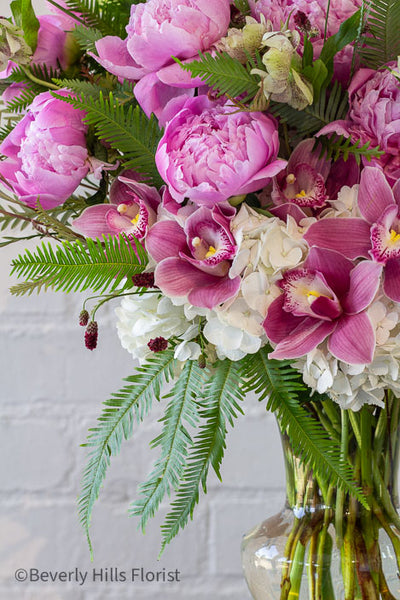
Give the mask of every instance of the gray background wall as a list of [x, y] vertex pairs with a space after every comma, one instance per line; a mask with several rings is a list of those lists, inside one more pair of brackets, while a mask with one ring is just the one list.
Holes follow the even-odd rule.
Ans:
[[[152, 414], [128, 442], [123, 443], [121, 455], [113, 460], [107, 479], [93, 514], [92, 534], [95, 553], [94, 563], [90, 563], [86, 541], [77, 517], [76, 500], [87, 453], [79, 445], [85, 441], [87, 428], [94, 425], [104, 400], [121, 386], [121, 379], [134, 371], [131, 358], [120, 346], [115, 330], [113, 308], [101, 312], [99, 349], [92, 353], [83, 348], [83, 330], [76, 324], [82, 298], [51, 293], [19, 299], [9, 295], [9, 263], [15, 254], [24, 250], [26, 243], [0, 250], [0, 600], [122, 600], [130, 598], [173, 600], [249, 600], [250, 596], [242, 577], [239, 550], [242, 533], [281, 508], [283, 501], [283, 469], [277, 432], [273, 418], [252, 397], [246, 402], [245, 413], [228, 437], [228, 448], [222, 470], [223, 484], [211, 478], [208, 496], [203, 497], [195, 512], [195, 518], [157, 561], [160, 544], [159, 524], [168, 507], [149, 526], [145, 537], [137, 528], [137, 522], [126, 515], [129, 504], [135, 497], [138, 483], [144, 479], [157, 455], [149, 450], [148, 443], [159, 431], [160, 410]], [[114, 568], [125, 571], [141, 566], [150, 571], [179, 569], [182, 582], [159, 585], [154, 583], [90, 582], [82, 586], [72, 583], [18, 583], [14, 576], [16, 569], [36, 568], [42, 571], [97, 570]], [[0, 14], [9, 14], [9, 2], [0, 0]], [[46, 12], [44, 1], [35, 1], [34, 6], [42, 13]]]

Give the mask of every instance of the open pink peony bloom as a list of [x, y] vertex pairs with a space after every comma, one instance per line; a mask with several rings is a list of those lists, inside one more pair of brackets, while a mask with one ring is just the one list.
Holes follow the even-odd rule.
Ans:
[[211, 309], [233, 297], [238, 293], [240, 286], [240, 277], [230, 278], [229, 273], [237, 249], [235, 240], [230, 230], [230, 222], [235, 214], [235, 210], [227, 204], [216, 206], [212, 209], [205, 207], [198, 208], [184, 220], [183, 227], [175, 220], [162, 220], [155, 224], [149, 232], [146, 241], [146, 246], [150, 255], [158, 264], [155, 271], [155, 282], [164, 294], [170, 297], [187, 297], [188, 301], [195, 306]]
[[104, 37], [95, 44], [99, 56], [94, 58], [110, 72], [123, 79], [140, 80], [135, 87], [135, 96], [146, 114], [153, 112], [158, 116], [166, 101], [182, 93], [181, 88], [194, 88], [201, 84], [201, 79], [191, 79], [190, 74], [185, 72], [173, 61], [172, 56], [185, 60], [196, 58], [199, 51], [205, 51], [226, 34], [230, 19], [230, 0], [149, 0], [144, 3], [132, 5], [130, 21], [127, 27], [127, 36], [125, 40], [112, 36]]
[[277, 159], [279, 148], [279, 141], [276, 121], [270, 116], [257, 112], [238, 112], [229, 104], [222, 105], [209, 100], [206, 95], [187, 100], [183, 108], [168, 122], [156, 153], [156, 164], [161, 175], [166, 183], [173, 198], [180, 202], [187, 198], [199, 205], [212, 206], [227, 199], [231, 196], [253, 192], [263, 187], [286, 165], [286, 161]]
[[[0, 145], [0, 152], [7, 158], [0, 163], [0, 173], [22, 202], [34, 207], [38, 199], [46, 210], [61, 204], [72, 194], [89, 171], [88, 153], [86, 146], [86, 137], [87, 127], [82, 120], [85, 113], [60, 100], [56, 99], [47, 91], [36, 96], [27, 113]], [[71, 93], [60, 89], [59, 94], [67, 96]]]
[[317, 248], [312, 248], [302, 268], [293, 269], [286, 272], [283, 279], [277, 282], [283, 293], [271, 303], [264, 324], [267, 337], [277, 345], [269, 357], [279, 359], [298, 358], [308, 353], [326, 339], [329, 352], [338, 359], [351, 364], [363, 364], [372, 362], [375, 348], [375, 332], [366, 311], [378, 291], [382, 266], [371, 261], [363, 261], [356, 266], [348, 259], [334, 251]]
[[345, 185], [352, 186], [358, 182], [360, 170], [354, 157], [350, 156], [346, 163], [341, 159], [333, 163], [323, 158], [319, 158], [319, 149], [313, 152], [315, 139], [306, 139], [299, 143], [294, 150], [289, 159], [286, 169], [280, 172], [273, 180], [273, 187], [271, 195], [275, 207], [270, 209], [272, 213], [285, 221], [288, 214], [294, 217], [298, 223], [303, 218], [317, 213], [326, 203], [330, 199], [335, 199], [339, 190]]
[[375, 167], [367, 167], [362, 171], [358, 200], [358, 208], [363, 218], [324, 219], [311, 225], [304, 237], [309, 244], [335, 250], [350, 258], [362, 257], [371, 258], [376, 262], [384, 266], [384, 279], [383, 288], [386, 295], [394, 301], [400, 302], [400, 179], [392, 190], [380, 169]]
[[156, 221], [156, 211], [161, 199], [156, 189], [136, 180], [134, 172], [128, 171], [114, 181], [110, 189], [110, 196], [111, 204], [99, 204], [86, 208], [78, 218], [73, 221], [73, 226], [77, 231], [90, 238], [100, 237], [104, 235], [116, 235], [123, 233], [141, 240], [145, 238], [149, 229]]
[[387, 69], [379, 71], [368, 69], [360, 69], [356, 74], [349, 87], [350, 109], [346, 120], [333, 122], [322, 129], [319, 133], [324, 135], [332, 132], [351, 137], [354, 142], [360, 140], [362, 144], [370, 142], [371, 146], [378, 146], [386, 153], [378, 159], [372, 159], [370, 163], [363, 159], [365, 165], [371, 164], [382, 168], [389, 182], [393, 185], [400, 176], [400, 90], [399, 83], [395, 76]]

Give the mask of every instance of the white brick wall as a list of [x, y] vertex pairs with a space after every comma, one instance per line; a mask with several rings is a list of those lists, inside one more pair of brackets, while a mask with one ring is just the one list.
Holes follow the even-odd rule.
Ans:
[[[23, 243], [0, 250], [0, 453], [0, 600], [123, 600], [129, 598], [175, 600], [249, 600], [250, 596], [241, 574], [239, 549], [242, 534], [265, 517], [279, 510], [283, 502], [283, 469], [277, 431], [272, 417], [252, 398], [246, 404], [246, 412], [228, 438], [228, 448], [222, 471], [224, 481], [222, 485], [214, 478], [196, 510], [194, 519], [157, 561], [160, 544], [159, 526], [167, 505], [149, 526], [145, 536], [137, 529], [137, 522], [127, 516], [128, 503], [135, 498], [137, 485], [148, 473], [156, 456], [148, 447], [148, 442], [158, 433], [160, 408], [150, 416], [130, 441], [123, 444], [121, 455], [114, 459], [93, 516], [92, 534], [96, 560], [91, 564], [85, 538], [77, 517], [76, 500], [87, 453], [79, 445], [85, 441], [87, 428], [94, 425], [101, 408], [101, 402], [120, 387], [122, 378], [134, 372], [131, 358], [120, 346], [114, 328], [112, 308], [100, 313], [99, 349], [91, 353], [83, 347], [83, 329], [76, 324], [81, 305], [80, 298], [51, 293], [25, 298], [15, 298], [8, 295], [10, 259], [26, 247]], [[69, 571], [77, 568], [82, 571], [113, 567], [125, 572], [138, 566], [153, 571], [178, 569], [181, 573], [181, 583], [155, 584], [90, 582], [82, 586], [72, 583], [17, 583], [13, 575], [18, 568], [35, 568], [45, 571]], [[9, 5], [0, 0], [1, 14], [9, 14]], [[44, 2], [33, 2], [40, 12], [44, 12]]]

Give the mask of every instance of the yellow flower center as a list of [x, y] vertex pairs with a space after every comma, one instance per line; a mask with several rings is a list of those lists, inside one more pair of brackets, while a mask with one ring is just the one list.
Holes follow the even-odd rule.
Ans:
[[389, 243], [394, 245], [395, 244], [399, 241], [400, 241], [400, 234], [395, 231], [394, 229], [391, 229]]
[[307, 299], [310, 305], [314, 302], [315, 299], [320, 297], [324, 294], [322, 294], [314, 290], [311, 290], [306, 293]]
[[140, 213], [138, 212], [136, 216], [131, 220], [131, 222], [133, 225], [137, 225], [138, 221], [139, 221]]
[[205, 256], [206, 259], [211, 257], [216, 253], [216, 249], [212, 246], [209, 246], [209, 249]]
[[302, 190], [294, 196], [297, 198], [303, 198], [307, 196], [306, 192], [304, 191], [306, 190]]

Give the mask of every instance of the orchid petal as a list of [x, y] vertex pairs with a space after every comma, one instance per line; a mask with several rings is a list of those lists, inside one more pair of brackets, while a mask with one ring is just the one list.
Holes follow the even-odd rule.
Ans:
[[395, 301], [400, 303], [400, 259], [393, 258], [388, 260], [386, 264], [385, 271], [383, 288], [386, 296]]
[[320, 248], [324, 248], [338, 252], [350, 259], [361, 257], [368, 258], [371, 246], [370, 237], [370, 227], [368, 223], [362, 219], [358, 218], [341, 218], [339, 219], [323, 219], [312, 224], [304, 236], [304, 238], [310, 246], [316, 246]]
[[311, 317], [304, 318], [296, 329], [292, 332], [290, 336], [285, 339], [278, 344], [273, 352], [269, 354], [269, 358], [280, 359], [285, 359], [298, 358], [306, 354], [315, 348], [329, 336], [335, 328], [337, 324], [336, 322], [318, 320]]
[[180, 252], [184, 251], [188, 252], [186, 237], [181, 227], [174, 221], [161, 221], [152, 226], [148, 233], [146, 240], [146, 249], [155, 261], [158, 262], [170, 257], [176, 257]]
[[272, 302], [268, 309], [267, 315], [263, 323], [266, 334], [270, 341], [274, 343], [278, 343], [287, 338], [292, 332], [299, 325], [301, 318], [295, 316], [288, 312], [284, 311], [283, 306], [285, 299], [284, 293]]
[[111, 234], [115, 235], [117, 231], [109, 222], [106, 216], [111, 212], [118, 214], [115, 207], [109, 204], [100, 204], [86, 208], [79, 217], [72, 221], [72, 225], [75, 230], [90, 238], [99, 238], [103, 235]]
[[328, 350], [338, 359], [350, 364], [366, 364], [372, 361], [375, 349], [375, 335], [373, 326], [367, 314], [364, 312], [354, 315], [347, 315], [342, 318], [337, 325], [328, 342]]
[[358, 196], [358, 205], [361, 213], [368, 223], [372, 224], [378, 221], [384, 210], [389, 206], [395, 204], [393, 193], [389, 184], [381, 169], [374, 167], [365, 167], [361, 175], [360, 186]]
[[378, 263], [370, 261], [363, 261], [354, 268], [350, 275], [350, 288], [348, 293], [342, 301], [342, 306], [347, 314], [356, 314], [368, 307], [374, 298], [378, 290], [383, 266]]
[[310, 251], [308, 256], [304, 264], [304, 268], [314, 270], [322, 273], [327, 283], [337, 295], [340, 299], [348, 290], [350, 281], [350, 273], [354, 266], [352, 262], [339, 253], [331, 250], [313, 247]]

